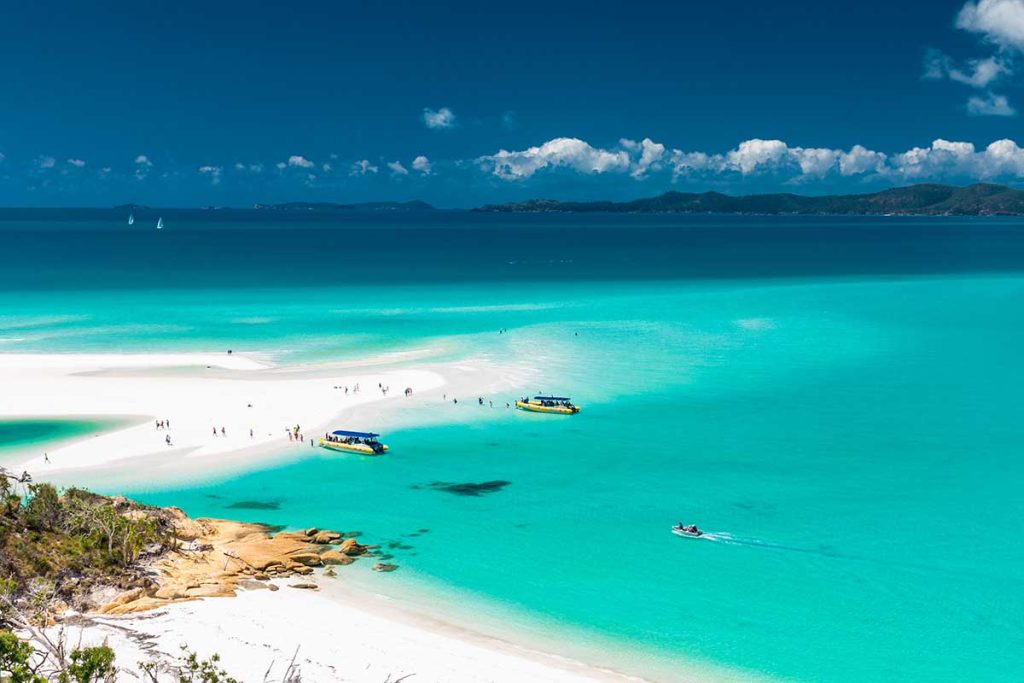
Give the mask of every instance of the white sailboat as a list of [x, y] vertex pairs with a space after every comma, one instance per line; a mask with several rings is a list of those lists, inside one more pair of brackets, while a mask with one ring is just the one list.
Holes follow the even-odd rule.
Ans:
[[129, 216], [128, 221], [128, 225], [133, 225], [135, 220], [134, 218], [134, 214], [132, 211]]
[[163, 229], [164, 225], [163, 222], [162, 217], [160, 217], [156, 226], [156, 229], [161, 230], [159, 229]]

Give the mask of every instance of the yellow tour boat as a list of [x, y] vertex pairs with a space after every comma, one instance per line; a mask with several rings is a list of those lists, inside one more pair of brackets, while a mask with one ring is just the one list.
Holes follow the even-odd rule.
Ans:
[[320, 446], [327, 449], [361, 454], [370, 456], [381, 455], [389, 450], [388, 446], [378, 441], [379, 434], [341, 430], [337, 430], [320, 439]]
[[525, 398], [515, 401], [516, 408], [527, 411], [545, 413], [570, 415], [580, 412], [580, 407], [572, 403], [570, 398], [566, 397], [546, 396], [536, 396], [532, 398]]

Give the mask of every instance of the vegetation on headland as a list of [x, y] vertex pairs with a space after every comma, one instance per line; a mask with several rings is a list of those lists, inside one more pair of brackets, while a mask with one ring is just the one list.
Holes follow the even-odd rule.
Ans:
[[[0, 469], [0, 681], [15, 683], [92, 683], [116, 681], [115, 652], [105, 645], [70, 649], [61, 631], [51, 632], [58, 613], [81, 601], [88, 587], [104, 584], [116, 586], [139, 580], [136, 562], [144, 551], [156, 553], [174, 542], [170, 524], [157, 515], [133, 510], [126, 513], [120, 501], [72, 488], [61, 494], [49, 483], [32, 483], [27, 475], [16, 476]], [[139, 670], [149, 681], [227, 683], [235, 681], [217, 666], [216, 656], [204, 660], [187, 650], [177, 661], [170, 664], [155, 662], [139, 663]]]
[[535, 200], [483, 206], [478, 211], [497, 212], [663, 213], [795, 215], [1024, 215], [1024, 191], [1000, 185], [979, 183], [963, 187], [937, 184], [922, 184], [893, 188], [870, 194], [811, 196], [783, 193], [735, 196], [715, 192], [695, 193], [669, 192], [655, 197], [623, 202], [600, 201], [580, 202], [565, 202], [554, 200]]
[[8, 584], [7, 599], [21, 598], [33, 583], [48, 582], [54, 598], [73, 606], [76, 598], [93, 585], [101, 584], [125, 587], [145, 577], [137, 571], [136, 562], [144, 551], [155, 554], [167, 549], [172, 541], [170, 521], [155, 514], [148, 514], [141, 508], [126, 512], [120, 501], [73, 488], [60, 494], [51, 484], [30, 482], [26, 476], [16, 477], [0, 473], [0, 578]]
[[[221, 520], [192, 520], [175, 508], [147, 507], [121, 497], [108, 497], [73, 488], [61, 492], [48, 483], [34, 483], [27, 474], [15, 475], [0, 467], [0, 683], [86, 683], [115, 681], [119, 669], [109, 646], [70, 648], [64, 637], [62, 618], [68, 614], [135, 612], [198, 597], [235, 595], [235, 588], [278, 588], [269, 579], [307, 576], [317, 566], [350, 564], [362, 555], [373, 555], [373, 549], [334, 531], [312, 529], [271, 535], [265, 526]], [[231, 683], [236, 681], [220, 668], [216, 654], [205, 660], [186, 649], [176, 660], [156, 659], [132, 667], [134, 677], [153, 683]], [[301, 679], [293, 661], [280, 681], [294, 683]], [[317, 589], [313, 583], [292, 583], [294, 588]], [[395, 565], [377, 564], [374, 569], [391, 570]]]

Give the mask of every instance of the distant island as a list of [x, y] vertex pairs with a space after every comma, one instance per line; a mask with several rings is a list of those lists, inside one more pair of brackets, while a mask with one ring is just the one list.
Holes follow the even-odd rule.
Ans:
[[434, 211], [435, 207], [423, 201], [415, 200], [402, 202], [391, 201], [369, 202], [347, 204], [326, 202], [294, 202], [274, 204], [256, 204], [252, 207], [257, 210], [268, 211], [299, 212], [339, 212], [362, 211], [403, 211], [407, 212], [426, 211]]
[[868, 194], [809, 196], [785, 193], [733, 196], [717, 192], [687, 193], [671, 191], [655, 197], [624, 202], [604, 201], [568, 202], [546, 199], [486, 205], [475, 211], [520, 213], [535, 212], [679, 213], [835, 215], [1024, 215], [1024, 191], [1001, 185], [979, 183], [963, 187], [938, 184], [921, 184], [895, 188]]

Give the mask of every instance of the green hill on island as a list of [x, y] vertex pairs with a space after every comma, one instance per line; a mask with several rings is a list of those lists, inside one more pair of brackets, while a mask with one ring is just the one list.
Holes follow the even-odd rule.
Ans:
[[979, 183], [963, 187], [938, 184], [921, 184], [895, 188], [868, 194], [809, 196], [785, 193], [732, 196], [717, 192], [687, 193], [672, 191], [655, 197], [623, 202], [600, 201], [584, 202], [564, 202], [547, 199], [483, 206], [478, 211], [501, 212], [597, 212], [620, 213], [700, 213], [854, 215], [1024, 215], [1024, 191], [1000, 185]]

